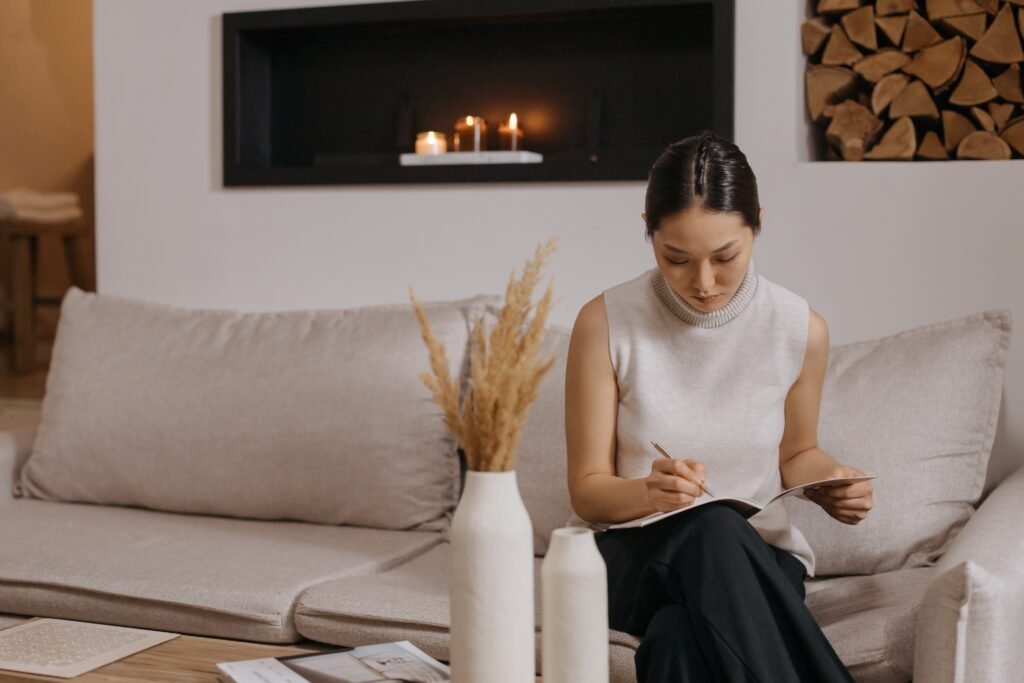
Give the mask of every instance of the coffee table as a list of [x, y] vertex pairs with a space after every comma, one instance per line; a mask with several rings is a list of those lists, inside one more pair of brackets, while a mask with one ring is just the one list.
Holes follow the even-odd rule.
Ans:
[[[304, 641], [291, 645], [274, 645], [187, 635], [182, 635], [165, 642], [71, 679], [0, 670], [0, 683], [20, 683], [26, 681], [72, 681], [80, 683], [217, 683], [222, 680], [215, 664], [222, 662], [320, 652], [337, 649], [337, 646], [310, 641]], [[537, 677], [536, 682], [541, 683], [541, 678]]]

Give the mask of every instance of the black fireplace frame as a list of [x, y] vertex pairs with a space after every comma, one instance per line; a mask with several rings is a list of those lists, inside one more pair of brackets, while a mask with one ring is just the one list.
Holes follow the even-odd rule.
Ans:
[[[728, 138], [733, 137], [735, 0], [416, 0], [397, 2], [230, 13], [223, 14], [223, 183], [229, 187], [248, 186], [492, 182], [612, 181], [645, 180], [651, 164], [666, 144], [706, 127]], [[428, 40], [424, 31], [452, 31], [453, 25], [463, 21], [473, 30], [482, 25], [500, 40], [513, 41], [529, 25], [536, 35], [560, 30], [574, 20], [590, 21], [608, 36], [621, 17], [626, 27], [632, 20], [664, 41], [666, 75], [679, 79], [687, 68], [698, 73], [711, 92], [700, 92], [696, 81], [690, 93], [659, 87], [658, 77], [640, 70], [632, 81], [625, 70], [634, 58], [639, 69], [652, 63], [648, 45], [623, 33], [622, 46], [637, 40], [637, 54], [596, 54], [594, 60], [606, 59], [619, 80], [604, 89], [590, 87], [588, 97], [575, 92], [571, 111], [564, 105], [555, 118], [564, 131], [572, 120], [573, 139], [560, 148], [556, 134], [530, 136], [529, 118], [523, 118], [527, 150], [533, 143], [545, 146], [543, 163], [420, 167], [398, 165], [399, 152], [412, 151], [414, 131], [444, 127], [421, 120], [420, 110], [428, 110], [423, 97], [382, 103], [364, 95], [362, 101], [376, 107], [387, 106], [392, 113], [380, 132], [390, 130], [387, 141], [360, 139], [341, 140], [342, 129], [328, 130], [341, 94], [318, 90], [334, 85], [331, 69], [350, 69], [364, 54], [338, 54], [376, 40], [402, 50], [391, 34], [409, 30], [410, 42]], [[618, 93], [645, 88], [636, 97], [663, 98], [666, 109], [644, 121], [622, 115], [628, 108], [609, 106], [608, 87]], [[663, 17], [703, 17], [709, 26], [679, 26], [680, 31], [690, 30], [695, 40], [674, 42]], [[572, 83], [553, 82], [553, 100], [563, 96]], [[595, 40], [583, 31], [561, 34], [561, 39]], [[429, 60], [434, 53], [419, 52], [416, 59]], [[393, 84], [376, 72], [374, 82]], [[563, 82], [571, 68], [560, 64]], [[628, 139], [652, 131], [640, 142]], [[497, 123], [488, 116], [492, 137]]]

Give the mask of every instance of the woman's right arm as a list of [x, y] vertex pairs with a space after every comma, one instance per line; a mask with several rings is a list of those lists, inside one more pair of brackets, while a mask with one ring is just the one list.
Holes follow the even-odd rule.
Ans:
[[578, 315], [570, 337], [565, 380], [565, 419], [568, 459], [568, 483], [572, 507], [580, 518], [593, 523], [615, 523], [627, 521], [657, 512], [689, 505], [701, 491], [687, 476], [701, 477], [704, 472], [691, 470], [684, 461], [658, 458], [653, 461], [651, 474], [645, 478], [627, 479], [615, 475], [616, 431], [618, 388], [610, 357], [607, 319], [603, 294], [584, 305]]

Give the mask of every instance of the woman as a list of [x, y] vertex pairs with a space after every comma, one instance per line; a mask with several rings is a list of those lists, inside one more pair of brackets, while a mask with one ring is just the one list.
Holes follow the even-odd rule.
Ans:
[[[608, 525], [691, 505], [705, 487], [716, 496], [740, 496], [765, 500], [781, 490], [810, 481], [864, 474], [839, 463], [817, 446], [817, 421], [829, 347], [827, 323], [801, 297], [757, 273], [751, 253], [763, 219], [754, 175], [743, 153], [733, 144], [707, 131], [669, 145], [650, 170], [643, 216], [657, 266], [609, 289], [582, 307], [572, 331], [566, 375], [566, 419], [569, 485], [575, 524], [592, 527], [607, 567], [610, 627], [643, 637], [635, 657], [638, 682], [727, 681], [848, 681], [852, 679], [805, 605], [804, 578], [814, 575], [814, 554], [780, 501], [748, 519], [726, 505], [711, 503], [642, 528], [607, 530]], [[858, 524], [873, 506], [870, 481], [806, 492], [808, 498], [841, 523]], [[661, 457], [650, 442], [663, 446], [673, 457]]]

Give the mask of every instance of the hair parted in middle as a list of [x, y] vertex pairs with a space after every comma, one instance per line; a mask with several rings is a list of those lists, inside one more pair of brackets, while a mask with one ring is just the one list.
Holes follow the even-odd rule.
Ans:
[[740, 214], [756, 236], [761, 228], [759, 213], [760, 209], [756, 178], [743, 152], [733, 143], [709, 130], [703, 131], [670, 144], [653, 164], [649, 173], [645, 199], [646, 235], [650, 237], [659, 229], [661, 219], [697, 205], [707, 210]]

